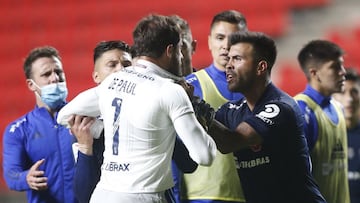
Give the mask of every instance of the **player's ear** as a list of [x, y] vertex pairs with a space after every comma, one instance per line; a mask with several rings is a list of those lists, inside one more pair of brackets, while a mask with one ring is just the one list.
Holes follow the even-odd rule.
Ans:
[[192, 50], [191, 53], [194, 54], [196, 50], [197, 46], [197, 40], [193, 40], [191, 43]]
[[257, 74], [260, 75], [267, 71], [268, 67], [268, 65], [266, 61], [264, 60], [260, 60], [262, 61], [258, 62], [257, 70]]
[[37, 86], [36, 85], [32, 79], [26, 79], [26, 83], [29, 90], [34, 92], [35, 91], [37, 90]]
[[309, 74], [311, 77], [315, 77], [317, 74], [317, 69], [315, 68], [309, 68]]
[[171, 58], [173, 54], [173, 53], [175, 50], [175, 46], [172, 44], [168, 44], [170, 45], [167, 45], [165, 52], [166, 50], [166, 56], [169, 58]]
[[97, 71], [93, 71], [92, 76], [93, 80], [96, 84], [100, 84], [101, 80]]

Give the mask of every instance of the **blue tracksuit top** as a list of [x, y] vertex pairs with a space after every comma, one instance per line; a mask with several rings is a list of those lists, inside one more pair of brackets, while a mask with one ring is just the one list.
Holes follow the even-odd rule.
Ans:
[[[3, 137], [3, 165], [4, 177], [8, 186], [11, 190], [22, 191], [26, 191], [28, 202], [33, 203], [76, 203], [73, 190], [74, 162], [74, 158], [72, 150], [72, 144], [76, 138], [66, 128], [56, 123], [56, 118], [53, 118], [45, 108], [39, 108], [37, 107], [26, 114], [8, 125], [5, 130]], [[45, 175], [48, 179], [48, 189], [43, 191], [37, 191], [30, 189], [26, 181], [26, 177], [31, 166], [40, 159], [45, 159], [45, 162], [41, 165], [39, 169], [44, 171]]]

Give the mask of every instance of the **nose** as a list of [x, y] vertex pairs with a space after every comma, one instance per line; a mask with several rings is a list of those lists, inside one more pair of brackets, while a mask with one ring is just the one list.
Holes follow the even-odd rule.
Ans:
[[51, 83], [56, 83], [60, 81], [60, 76], [58, 74], [58, 72], [57, 74], [54, 70], [51, 74], [50, 79]]
[[350, 91], [345, 91], [343, 95], [343, 101], [347, 104], [352, 104], [352, 103], [354, 100], [354, 98]]
[[180, 49], [179, 57], [181, 62], [182, 61], [184, 60], [184, 55], [182, 51]]
[[228, 50], [229, 49], [228, 44], [228, 37], [225, 37], [223, 41], [222, 42], [222, 49]]
[[124, 66], [120, 63], [118, 63], [115, 68], [114, 71], [115, 72], [116, 72], [124, 68]]
[[228, 59], [228, 61], [225, 66], [226, 71], [234, 69], [234, 68], [232, 64], [232, 59], [230, 59], [232, 58]]
[[339, 73], [341, 76], [345, 76], [346, 72], [346, 70], [344, 66], [342, 65]]

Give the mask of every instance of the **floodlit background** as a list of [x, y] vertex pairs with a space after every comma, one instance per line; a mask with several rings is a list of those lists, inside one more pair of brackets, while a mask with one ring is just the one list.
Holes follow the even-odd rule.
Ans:
[[[304, 89], [306, 83], [305, 78], [296, 61], [297, 53], [304, 44], [313, 39], [329, 39], [340, 45], [347, 53], [345, 60], [345, 66], [360, 67], [360, 0], [212, 0], [184, 0], [180, 1], [170, 0], [133, 0], [129, 1], [113, 0], [66, 0], [58, 1], [36, 0], [0, 0], [0, 61], [2, 69], [2, 78], [0, 82], [1, 95], [0, 110], [0, 129], [2, 134], [7, 124], [33, 108], [35, 100], [33, 94], [27, 89], [22, 68], [24, 59], [29, 51], [36, 46], [50, 45], [55, 47], [59, 50], [62, 57], [69, 90], [69, 101], [81, 91], [94, 86], [91, 76], [93, 68], [92, 55], [93, 49], [99, 41], [120, 39], [132, 44], [131, 34], [133, 29], [140, 18], [151, 13], [156, 13], [166, 15], [176, 14], [188, 21], [192, 30], [194, 39], [198, 40], [198, 46], [193, 58], [193, 64], [196, 69], [200, 69], [211, 64], [211, 55], [207, 47], [207, 38], [212, 17], [217, 13], [226, 9], [234, 9], [240, 11], [246, 16], [250, 30], [263, 32], [271, 36], [276, 40], [278, 48], [278, 59], [273, 70], [272, 78], [274, 83], [293, 96]], [[26, 202], [24, 193], [12, 192], [8, 190], [3, 179], [1, 167], [0, 190], [0, 203], [17, 202]], [[2, 155], [0, 160], [2, 164]]]

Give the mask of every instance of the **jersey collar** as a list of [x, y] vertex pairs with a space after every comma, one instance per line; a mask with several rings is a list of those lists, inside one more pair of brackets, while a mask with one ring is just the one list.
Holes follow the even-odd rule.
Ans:
[[186, 80], [182, 77], [177, 76], [167, 71], [153, 63], [149, 61], [141, 59], [138, 59], [135, 64], [135, 66], [145, 68], [147, 68], [153, 72], [161, 77], [165, 78], [169, 78], [177, 82], [179, 81], [183, 81]]

